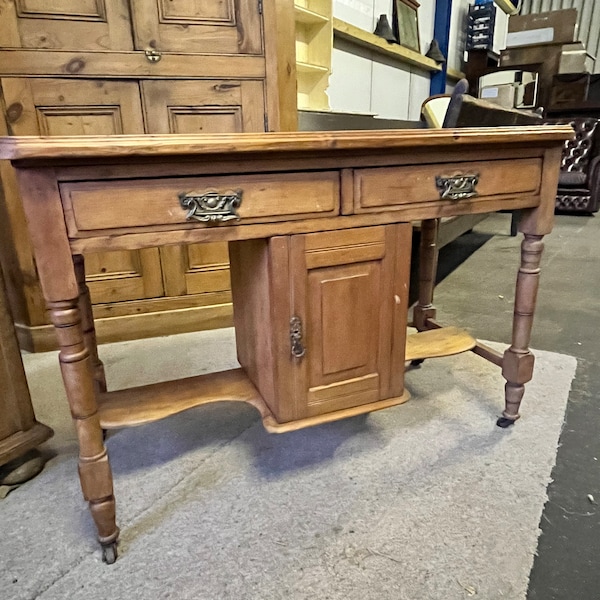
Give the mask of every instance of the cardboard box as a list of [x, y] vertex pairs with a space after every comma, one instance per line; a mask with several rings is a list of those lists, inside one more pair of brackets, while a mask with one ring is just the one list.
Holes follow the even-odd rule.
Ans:
[[480, 93], [479, 97], [497, 105], [507, 108], [514, 108], [515, 104], [515, 97], [516, 89], [514, 85], [508, 83], [506, 84], [490, 85], [482, 86], [480, 89]]
[[526, 15], [517, 15], [509, 17], [508, 31], [506, 43], [506, 48], [544, 44], [564, 44], [576, 41], [577, 37], [577, 10], [573, 8]]
[[594, 57], [588, 54], [582, 42], [576, 42], [576, 43], [564, 45], [562, 48], [559, 67], [559, 74], [578, 73], [592, 73], [594, 66]]
[[479, 97], [500, 105], [511, 108], [534, 108], [536, 104], [538, 77], [536, 73], [518, 70], [501, 70], [481, 76], [479, 80]]

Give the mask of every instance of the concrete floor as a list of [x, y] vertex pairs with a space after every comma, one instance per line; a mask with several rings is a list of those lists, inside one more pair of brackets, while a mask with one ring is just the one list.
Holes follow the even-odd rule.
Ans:
[[[578, 359], [577, 372], [570, 395], [552, 483], [548, 489], [549, 498], [540, 525], [542, 532], [530, 581], [528, 600], [600, 600], [600, 570], [597, 565], [600, 552], [600, 405], [598, 398], [600, 391], [600, 317], [597, 310], [600, 287], [599, 259], [600, 237], [600, 217], [559, 215], [552, 234], [545, 239], [546, 245], [542, 263], [541, 280], [531, 346], [535, 348], [572, 355]], [[435, 294], [439, 321], [464, 325], [477, 337], [509, 342], [514, 280], [518, 266], [517, 249], [521, 239], [509, 237], [510, 214], [494, 214], [441, 251], [438, 276], [441, 281]], [[510, 527], [511, 523], [499, 523], [497, 527]]]

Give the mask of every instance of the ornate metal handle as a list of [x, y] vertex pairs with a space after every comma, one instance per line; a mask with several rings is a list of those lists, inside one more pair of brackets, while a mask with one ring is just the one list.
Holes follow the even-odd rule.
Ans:
[[302, 343], [302, 323], [300, 317], [292, 317], [290, 321], [290, 330], [291, 352], [292, 356], [296, 358], [300, 358], [304, 356], [306, 351]]
[[436, 176], [435, 183], [442, 199], [459, 200], [474, 197], [479, 195], [475, 188], [479, 180], [479, 174], [471, 174], [467, 175], [457, 175], [446, 177]]
[[186, 220], [196, 220], [202, 222], [206, 222], [213, 223], [239, 219], [236, 209], [241, 205], [242, 199], [242, 189], [221, 194], [216, 191], [211, 191], [201, 194], [192, 192], [188, 193], [183, 192], [179, 194], [181, 206], [188, 211], [186, 215]]

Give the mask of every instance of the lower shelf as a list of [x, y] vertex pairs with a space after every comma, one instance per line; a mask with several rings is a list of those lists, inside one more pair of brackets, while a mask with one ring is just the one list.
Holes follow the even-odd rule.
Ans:
[[441, 328], [424, 331], [413, 334], [407, 336], [405, 360], [408, 361], [447, 356], [456, 354], [471, 350], [476, 347], [477, 341], [465, 331], [456, 327], [443, 327]]
[[[386, 408], [406, 402], [410, 396], [406, 391], [400, 396], [284, 423], [279, 423], [242, 368], [231, 370], [104, 393], [99, 396], [99, 413], [101, 428], [112, 429], [135, 426], [155, 421], [204, 404], [223, 401], [244, 402], [254, 406], [261, 416], [264, 426], [269, 432], [282, 433], [358, 415]], [[464, 331], [455, 327], [445, 327], [407, 335], [406, 361], [451, 355], [474, 349], [477, 341]]]
[[207, 374], [174, 381], [162, 382], [134, 388], [109, 392], [101, 395], [99, 401], [100, 426], [104, 429], [112, 429], [135, 426], [155, 421], [204, 404], [223, 401], [246, 402], [255, 407], [261, 415], [265, 430], [274, 433], [282, 433], [375, 411], [406, 402], [410, 398], [407, 391], [401, 396], [321, 415], [284, 423], [278, 423], [261, 396], [241, 368], [228, 371]]

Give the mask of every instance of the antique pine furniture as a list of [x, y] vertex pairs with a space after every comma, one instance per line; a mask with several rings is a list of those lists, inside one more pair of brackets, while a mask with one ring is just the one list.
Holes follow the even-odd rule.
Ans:
[[[12, 161], [27, 218], [43, 292], [59, 343], [62, 374], [80, 444], [79, 475], [108, 563], [115, 560], [118, 533], [110, 465], [103, 441], [103, 429], [140, 425], [204, 403], [225, 400], [244, 401], [256, 406], [268, 431], [282, 432], [396, 405], [409, 399], [404, 387], [405, 362], [471, 350], [503, 368], [506, 402], [499, 426], [515, 422], [526, 382], [531, 379], [534, 359], [528, 347], [536, 297], [543, 236], [551, 231], [562, 144], [573, 132], [568, 126], [510, 128], [156, 136], [0, 137], [0, 158]], [[163, 245], [229, 241], [239, 369], [108, 393], [103, 369], [96, 347], [94, 325], [81, 256], [84, 252], [139, 250]], [[440, 328], [433, 305], [437, 219], [446, 216], [501, 210], [523, 209], [520, 230], [524, 235], [516, 292], [512, 345], [501, 355], [456, 328]], [[415, 337], [406, 338], [412, 220], [422, 220], [419, 302], [414, 311]]]
[[[296, 75], [294, 55], [294, 0], [109, 0], [11, 0], [0, 2], [0, 135], [84, 135], [255, 132], [296, 129]], [[86, 253], [86, 267], [99, 335], [105, 342], [232, 324], [227, 245], [218, 242], [210, 244], [93, 252]], [[18, 190], [9, 164], [0, 163], [0, 176], [5, 199], [0, 205], [0, 257], [21, 347], [33, 352], [55, 348], [55, 338], [46, 312]]]
[[50, 428], [36, 420], [32, 404], [21, 357], [5, 292], [2, 272], [0, 268], [0, 467], [22, 456], [51, 437], [53, 433]]

